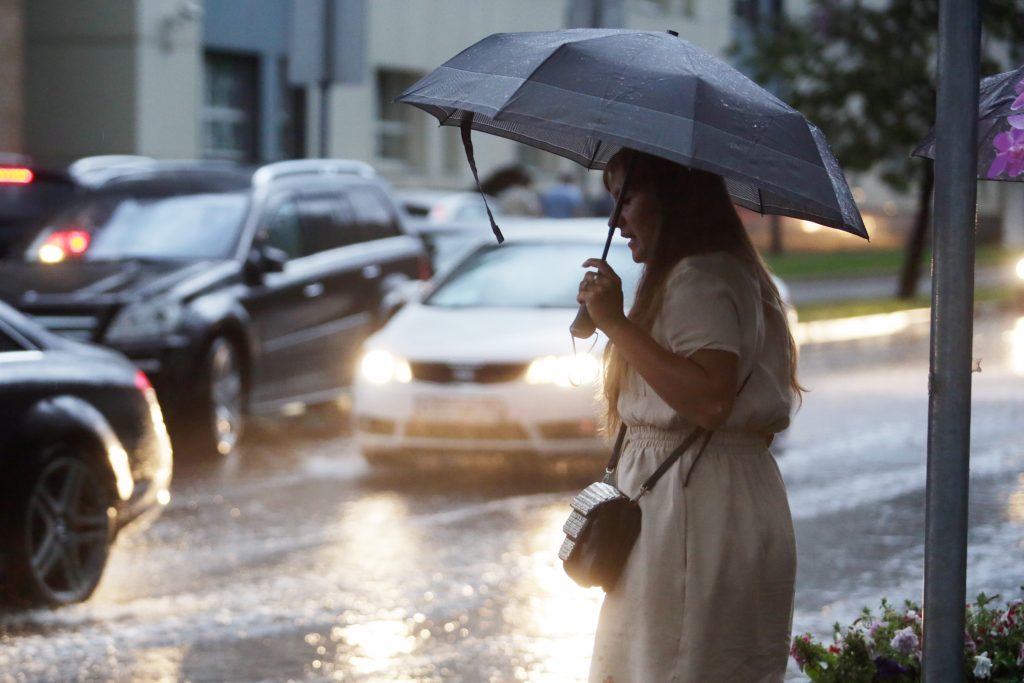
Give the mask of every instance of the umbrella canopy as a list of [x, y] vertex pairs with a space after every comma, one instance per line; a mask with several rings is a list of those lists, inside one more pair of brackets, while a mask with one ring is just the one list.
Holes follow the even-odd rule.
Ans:
[[[978, 131], [978, 179], [1005, 180], [1024, 182], [1024, 65], [1017, 69], [982, 79], [979, 86]], [[935, 145], [934, 131], [931, 131], [914, 151], [912, 155], [934, 159]]]
[[629, 147], [723, 176], [734, 202], [753, 210], [805, 219], [865, 237], [867, 233], [842, 171], [821, 131], [795, 110], [721, 60], [673, 34], [613, 29], [576, 29], [563, 31], [495, 34], [477, 42], [426, 76], [396, 99], [430, 112], [444, 125], [460, 126], [471, 118], [471, 128], [515, 140], [573, 160], [588, 168], [601, 169], [621, 147]]

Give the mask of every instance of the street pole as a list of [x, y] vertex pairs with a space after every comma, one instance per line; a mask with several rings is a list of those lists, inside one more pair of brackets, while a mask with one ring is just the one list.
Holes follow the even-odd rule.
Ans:
[[971, 401], [971, 360], [973, 316], [977, 154], [977, 119], [980, 39], [980, 9], [978, 1], [940, 0], [935, 168], [934, 248], [930, 363], [924, 590], [923, 682], [928, 683], [959, 683], [963, 680]]
[[330, 158], [329, 137], [330, 91], [334, 76], [331, 67], [333, 62], [334, 46], [335, 11], [336, 5], [335, 0], [328, 0], [324, 2], [323, 15], [323, 74], [319, 84], [319, 154], [320, 158]]

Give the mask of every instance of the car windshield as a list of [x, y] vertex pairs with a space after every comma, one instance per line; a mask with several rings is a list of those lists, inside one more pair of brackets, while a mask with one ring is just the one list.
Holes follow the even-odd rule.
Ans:
[[[580, 266], [585, 259], [598, 256], [602, 245], [592, 241], [551, 241], [497, 244], [483, 246], [466, 257], [423, 303], [427, 305], [443, 307], [546, 308], [577, 308], [576, 298], [583, 271]], [[625, 244], [614, 244], [609, 253], [608, 262], [622, 278], [626, 306], [632, 301], [641, 267], [634, 263]]]
[[139, 195], [115, 194], [96, 195], [75, 204], [59, 214], [33, 238], [24, 255], [27, 261], [58, 261], [70, 258], [87, 261], [103, 261], [129, 259], [163, 260], [167, 261], [224, 258], [230, 255], [238, 239], [248, 205], [248, 195], [243, 192], [212, 192], [206, 193]]

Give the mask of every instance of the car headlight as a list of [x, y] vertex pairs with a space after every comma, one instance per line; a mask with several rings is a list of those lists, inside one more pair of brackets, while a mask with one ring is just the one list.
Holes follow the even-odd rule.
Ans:
[[371, 350], [364, 354], [360, 362], [360, 371], [363, 377], [370, 383], [382, 385], [390, 382], [409, 383], [412, 378], [411, 367], [407, 361], [385, 350]]
[[166, 337], [176, 330], [181, 320], [183, 309], [181, 303], [165, 301], [146, 301], [127, 305], [117, 315], [106, 333], [106, 341], [111, 342], [121, 342]]
[[1024, 280], [1024, 258], [1021, 258], [1016, 265], [1015, 271], [1016, 275], [1019, 279]]
[[568, 387], [594, 383], [601, 377], [601, 361], [596, 357], [588, 353], [578, 355], [554, 356], [548, 356], [536, 359], [528, 367], [525, 379], [528, 384], [552, 384], [562, 387]]

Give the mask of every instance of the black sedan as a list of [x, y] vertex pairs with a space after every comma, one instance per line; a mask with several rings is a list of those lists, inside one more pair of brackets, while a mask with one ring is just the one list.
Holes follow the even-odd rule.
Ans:
[[0, 433], [0, 591], [6, 604], [58, 606], [88, 599], [100, 580], [111, 544], [121, 528], [140, 517], [153, 518], [168, 502], [173, 456], [160, 408], [146, 376], [117, 353], [56, 336], [0, 302], [0, 412], [4, 417], [4, 428]]

